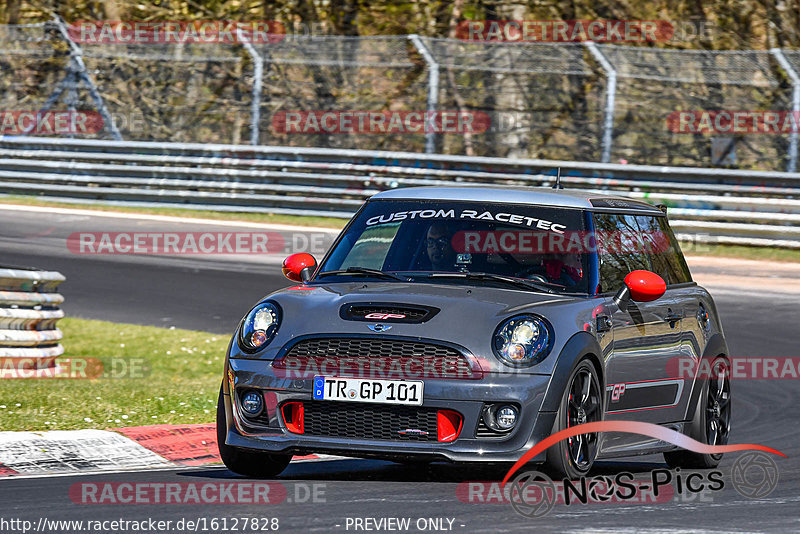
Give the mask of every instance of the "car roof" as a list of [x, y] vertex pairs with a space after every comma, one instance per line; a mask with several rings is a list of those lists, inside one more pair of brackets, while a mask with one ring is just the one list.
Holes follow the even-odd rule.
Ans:
[[520, 204], [586, 209], [596, 211], [642, 211], [660, 215], [660, 209], [648, 203], [624, 197], [604, 194], [593, 191], [576, 189], [554, 189], [546, 187], [468, 185], [457, 186], [434, 186], [399, 188], [381, 192], [372, 196], [370, 200], [442, 200]]
[[497, 202], [507, 204], [526, 204], [567, 208], [580, 208], [596, 211], [619, 210], [630, 211], [630, 210], [662, 213], [660, 209], [648, 203], [628, 198], [579, 189], [553, 189], [548, 187], [503, 186], [491, 185], [458, 185], [451, 186], [405, 187], [383, 191], [372, 196], [370, 200], [460, 200], [468, 202]]

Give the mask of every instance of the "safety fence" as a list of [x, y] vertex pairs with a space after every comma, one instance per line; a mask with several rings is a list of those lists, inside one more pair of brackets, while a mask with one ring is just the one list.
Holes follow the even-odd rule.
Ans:
[[[412, 35], [380, 36], [282, 35], [262, 43], [148, 43], [76, 42], [70, 39], [69, 25], [59, 19], [46, 23], [0, 27], [0, 110], [44, 110], [91, 111], [102, 116], [102, 129], [66, 134], [86, 138], [388, 150], [482, 156], [797, 171], [800, 100], [800, 51], [784, 49], [708, 51], [591, 43], [479, 42]], [[478, 130], [365, 131], [360, 129], [285, 128], [285, 113], [450, 112], [481, 114], [486, 126]], [[778, 113], [765, 118], [780, 123], [774, 128], [736, 128], [738, 118], [722, 114]], [[677, 120], [679, 112], [705, 113], [710, 123]], [[747, 125], [765, 119], [748, 114]], [[718, 124], [715, 117], [729, 117]]]
[[64, 317], [64, 313], [59, 307], [65, 298], [57, 292], [58, 285], [64, 281], [66, 277], [57, 272], [20, 268], [7, 268], [0, 266], [0, 378], [16, 378], [20, 376], [36, 376], [43, 373], [51, 373], [55, 365], [55, 359], [63, 354], [64, 350], [61, 345], [62, 333], [56, 326], [57, 321]]
[[27, 137], [0, 139], [0, 192], [76, 202], [247, 212], [262, 212], [349, 218], [369, 196], [383, 190], [413, 186], [467, 184], [551, 186], [560, 167], [564, 187], [612, 193], [668, 206], [673, 226], [683, 239], [722, 243], [800, 248], [800, 173], [714, 169], [642, 165], [438, 155], [416, 153], [292, 147], [110, 141]]

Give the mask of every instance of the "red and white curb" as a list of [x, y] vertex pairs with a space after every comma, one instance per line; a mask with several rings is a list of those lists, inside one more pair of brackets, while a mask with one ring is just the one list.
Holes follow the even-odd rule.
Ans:
[[[27, 475], [55, 475], [142, 469], [158, 469], [217, 464], [221, 463], [217, 449], [215, 424], [199, 424], [195, 425], [163, 425], [122, 428], [113, 430], [91, 430], [24, 432], [0, 432], [0, 477]], [[343, 459], [342, 457], [325, 455], [294, 457], [293, 461], [322, 461]]]

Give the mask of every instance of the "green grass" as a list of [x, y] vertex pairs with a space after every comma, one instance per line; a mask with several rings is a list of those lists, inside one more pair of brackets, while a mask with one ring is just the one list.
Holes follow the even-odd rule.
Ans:
[[768, 261], [793, 262], [800, 262], [800, 250], [765, 247], [730, 245], [721, 245], [685, 243], [681, 242], [681, 248], [685, 255], [690, 256], [705, 256], [724, 257]]
[[14, 195], [0, 195], [0, 204], [10, 204], [78, 209], [130, 213], [136, 213], [171, 216], [200, 218], [227, 221], [235, 221], [321, 227], [339, 229], [343, 228], [347, 221], [346, 219], [330, 217], [302, 216], [261, 213], [238, 213], [176, 208], [154, 208], [117, 206], [110, 204], [88, 204], [51, 201], [38, 199], [34, 196]]
[[120, 324], [102, 321], [65, 318], [58, 323], [64, 334], [65, 357], [99, 358], [109, 370], [112, 357], [116, 360], [118, 373], [123, 367], [118, 363], [125, 360], [127, 369], [133, 361], [143, 371], [127, 378], [106, 377], [91, 379], [0, 379], [0, 430], [59, 430], [89, 428], [108, 428], [160, 424], [213, 423], [227, 345], [229, 337], [204, 332]]

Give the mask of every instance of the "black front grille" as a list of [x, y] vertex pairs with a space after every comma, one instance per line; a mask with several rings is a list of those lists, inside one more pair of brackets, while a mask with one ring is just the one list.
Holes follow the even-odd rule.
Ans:
[[432, 408], [401, 406], [389, 406], [361, 403], [352, 404], [321, 401], [304, 403], [304, 434], [316, 436], [356, 438], [369, 440], [404, 441], [437, 441], [437, 410]]
[[351, 374], [369, 376], [375, 378], [431, 378], [476, 379], [481, 377], [481, 371], [473, 371], [467, 358], [453, 347], [421, 342], [369, 337], [338, 338], [314, 338], [302, 340], [291, 347], [287, 354], [273, 364], [277, 368], [282, 368], [312, 372], [319, 369], [334, 369], [341, 375]]

